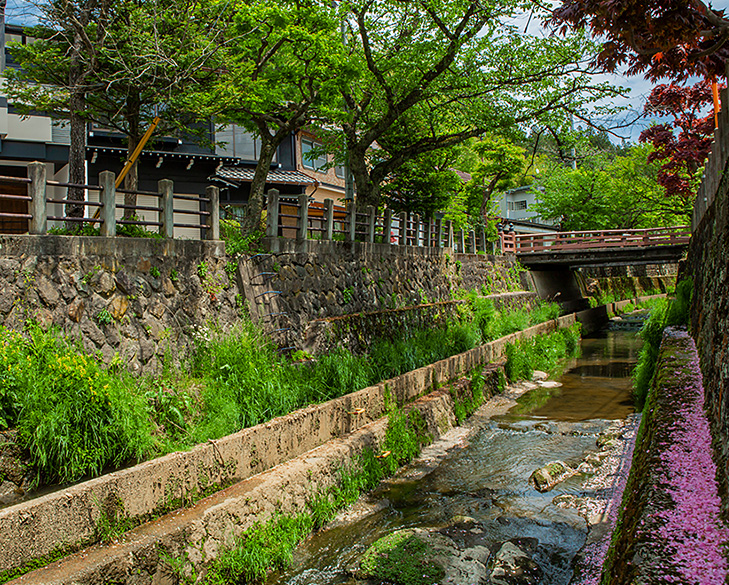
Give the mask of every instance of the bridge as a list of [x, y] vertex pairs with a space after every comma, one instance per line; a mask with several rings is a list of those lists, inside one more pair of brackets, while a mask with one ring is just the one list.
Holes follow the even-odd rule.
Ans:
[[503, 252], [515, 253], [522, 264], [532, 269], [575, 268], [591, 266], [625, 265], [671, 263], [679, 261], [687, 248], [691, 233], [690, 226], [626, 230], [607, 230], [525, 234], [501, 234]]

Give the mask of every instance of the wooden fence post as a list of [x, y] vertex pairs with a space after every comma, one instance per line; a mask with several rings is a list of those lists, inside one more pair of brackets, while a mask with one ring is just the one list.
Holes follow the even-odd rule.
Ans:
[[267, 220], [266, 237], [278, 237], [279, 213], [279, 191], [276, 189], [269, 189], [267, 196]]
[[35, 161], [28, 164], [28, 176], [32, 182], [28, 186], [28, 194], [31, 198], [30, 207], [30, 215], [32, 216], [29, 223], [29, 232], [32, 234], [45, 234], [47, 230], [47, 212], [46, 189], [46, 167], [44, 163]]
[[484, 253], [487, 253], [487, 245], [486, 238], [485, 229], [482, 225], [480, 233], [481, 237], [481, 246]]
[[443, 220], [438, 218], [436, 225], [436, 247], [439, 248], [443, 247]]
[[324, 226], [325, 230], [323, 239], [331, 241], [333, 238], [334, 216], [333, 209], [333, 201], [330, 197], [324, 200]]
[[392, 236], [391, 238], [392, 230], [392, 210], [388, 208], [385, 211], [384, 219], [383, 238], [383, 243], [388, 244], [388, 245], [392, 243]]
[[159, 220], [161, 224], [160, 230], [164, 238], [174, 238], [174, 222], [173, 199], [173, 193], [174, 185], [172, 180], [166, 179], [162, 179], [158, 181], [158, 190], [161, 210], [159, 213]]
[[420, 215], [414, 214], [413, 218], [414, 236], [414, 246], [419, 247], [421, 244], [421, 220]]
[[454, 248], [453, 225], [451, 220], [446, 220], [446, 247], [450, 248]]
[[399, 241], [400, 245], [408, 245], [407, 241], [408, 237], [407, 235], [409, 219], [407, 212], [400, 212], [400, 226]]
[[297, 240], [304, 240], [308, 239], [308, 194], [300, 194], [298, 197], [299, 211]]
[[357, 222], [356, 204], [354, 201], [350, 201], [347, 209], [348, 221], [348, 226], [347, 241], [355, 242], [356, 236], [356, 220]]
[[466, 253], [465, 240], [465, 234], [464, 229], [461, 228], [459, 231], [458, 244], [459, 242], [459, 251], [462, 253]]
[[[115, 173], [108, 171], [102, 171], [99, 175], [99, 184], [101, 188], [100, 199], [102, 206], [100, 210], [100, 217], [101, 221], [100, 230], [100, 235], [106, 237], [114, 237], [116, 234], [116, 196]], [[159, 215], [160, 219], [162, 215], [160, 211]]]
[[206, 189], [206, 196], [209, 200], [210, 206], [210, 221], [209, 228], [207, 231], [207, 239], [212, 240], [220, 240], [220, 216], [219, 193], [219, 189], [217, 186], [209, 185]]
[[374, 243], [375, 232], [376, 220], [376, 211], [375, 207], [370, 205], [371, 206], [367, 206], [368, 222], [368, 237], [367, 241], [370, 243]]
[[476, 234], [475, 230], [471, 230], [470, 233], [471, 253], [475, 254], [477, 253], [477, 249]]

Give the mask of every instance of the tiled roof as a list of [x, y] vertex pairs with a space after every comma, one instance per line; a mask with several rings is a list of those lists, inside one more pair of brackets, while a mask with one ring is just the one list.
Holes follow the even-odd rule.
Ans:
[[[314, 179], [298, 171], [272, 169], [268, 173], [266, 183], [274, 183], [300, 185], [312, 185], [316, 183]], [[255, 172], [254, 168], [224, 166], [216, 171], [212, 178], [217, 178], [231, 182], [252, 182]]]

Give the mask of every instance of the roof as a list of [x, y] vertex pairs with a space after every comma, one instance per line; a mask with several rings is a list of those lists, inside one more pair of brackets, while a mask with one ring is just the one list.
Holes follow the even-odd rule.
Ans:
[[[297, 185], [314, 185], [317, 181], [303, 173], [293, 170], [287, 170], [271, 169], [268, 173], [266, 183], [273, 183]], [[217, 170], [211, 178], [235, 183], [252, 182], [256, 168], [224, 166]]]
[[468, 183], [472, 178], [471, 174], [466, 172], [455, 169], [452, 169], [459, 177], [463, 183]]
[[[206, 160], [216, 162], [232, 162], [238, 160], [234, 157], [227, 157], [211, 154], [171, 151], [143, 150], [139, 156], [147, 158], [158, 158]], [[126, 148], [88, 145], [86, 148], [87, 152], [92, 154], [97, 152], [107, 154], [116, 154], [124, 156], [128, 155], [128, 151]]]

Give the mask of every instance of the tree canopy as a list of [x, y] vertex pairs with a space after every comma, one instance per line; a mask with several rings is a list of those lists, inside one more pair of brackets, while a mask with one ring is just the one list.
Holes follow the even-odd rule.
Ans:
[[648, 0], [563, 0], [561, 5], [553, 12], [552, 23], [561, 25], [563, 29], [588, 28], [596, 38], [603, 39], [602, 51], [598, 55], [598, 63], [610, 72], [626, 64], [629, 75], [642, 73], [654, 81], [663, 78], [671, 78], [681, 81], [693, 75], [709, 78], [713, 76], [725, 76], [725, 65], [729, 57], [729, 21], [722, 10], [714, 9], [711, 3], [700, 0], [666, 0], [659, 2]]

